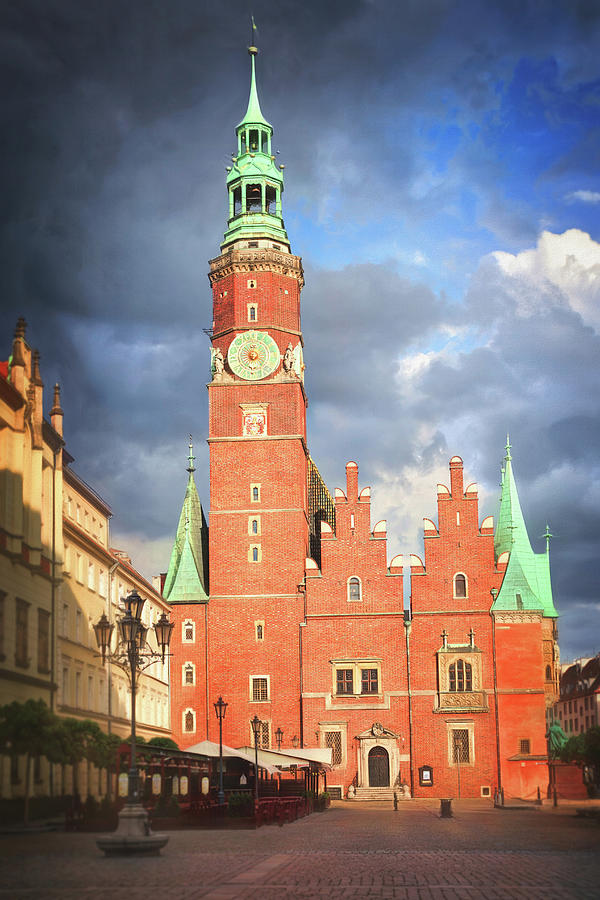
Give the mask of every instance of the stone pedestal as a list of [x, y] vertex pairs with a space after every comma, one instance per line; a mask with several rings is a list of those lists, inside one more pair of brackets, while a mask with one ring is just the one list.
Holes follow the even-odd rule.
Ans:
[[141, 804], [127, 804], [119, 814], [119, 823], [116, 831], [112, 834], [103, 836], [97, 839], [96, 844], [107, 856], [128, 855], [159, 855], [161, 850], [167, 843], [169, 839], [168, 835], [151, 833], [147, 812]]

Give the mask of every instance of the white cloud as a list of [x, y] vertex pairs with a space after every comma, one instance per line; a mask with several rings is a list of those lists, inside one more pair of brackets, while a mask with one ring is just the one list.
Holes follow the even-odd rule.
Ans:
[[560, 235], [545, 231], [540, 235], [536, 248], [523, 251], [515, 255], [504, 252], [492, 253], [502, 273], [512, 279], [511, 294], [521, 315], [527, 317], [539, 312], [545, 305], [565, 306], [578, 313], [584, 322], [600, 333], [600, 244], [596, 242], [586, 233], [578, 229], [571, 229]]
[[585, 190], [577, 190], [566, 195], [565, 199], [568, 202], [580, 202], [593, 204], [600, 203], [600, 192]]

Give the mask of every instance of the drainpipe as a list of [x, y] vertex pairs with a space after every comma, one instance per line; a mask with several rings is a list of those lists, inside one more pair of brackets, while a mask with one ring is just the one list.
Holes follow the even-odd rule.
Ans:
[[[208, 600], [205, 604], [205, 668], [205, 694], [206, 716], [206, 740], [209, 740], [209, 668], [208, 651], [209, 647], [208, 642]], [[169, 692], [171, 689], [171, 682], [172, 674], [170, 671], [169, 686]]]
[[299, 701], [300, 733], [300, 747], [304, 747], [303, 695], [303, 651], [302, 628], [306, 627], [306, 606], [307, 602], [306, 589], [306, 575], [304, 575], [302, 580], [297, 587], [298, 592], [303, 594], [304, 604], [304, 621], [299, 624], [299, 633], [298, 637], [299, 643], [298, 647], [299, 653], [299, 669], [300, 691]]
[[414, 797], [414, 787], [413, 734], [412, 694], [411, 689], [410, 651], [410, 636], [412, 624], [411, 620], [404, 619], [406, 646], [407, 674], [408, 705], [409, 709], [409, 751], [410, 761], [409, 765], [410, 775], [410, 783], [411, 797]]
[[[107, 733], [111, 735], [112, 723], [112, 667], [109, 660], [107, 678], [108, 698], [107, 709]], [[112, 625], [112, 601], [113, 575], [119, 565], [118, 560], [109, 568], [108, 575], [108, 619]]]
[[[492, 644], [493, 666], [494, 694], [495, 719], [496, 741], [497, 773], [497, 790], [500, 795], [502, 791], [502, 778], [500, 756], [499, 712], [498, 707], [497, 665], [496, 652], [495, 617], [491, 611], [492, 621]], [[494, 587], [490, 592], [494, 603], [498, 592]]]

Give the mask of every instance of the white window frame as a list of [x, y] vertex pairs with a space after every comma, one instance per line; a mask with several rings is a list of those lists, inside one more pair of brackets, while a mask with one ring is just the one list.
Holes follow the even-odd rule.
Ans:
[[[262, 562], [262, 549], [261, 544], [253, 544], [249, 546], [248, 555], [248, 562], [255, 564]], [[254, 558], [255, 554], [254, 552], [256, 549], [256, 558]]]
[[[382, 663], [381, 659], [367, 658], [368, 659], [331, 660], [332, 670], [332, 696], [335, 700], [342, 701], [346, 698], [353, 697], [361, 697], [366, 699], [380, 697], [383, 695], [382, 683]], [[353, 669], [353, 692], [345, 694], [337, 694], [337, 670]], [[362, 669], [376, 669], [378, 674], [378, 691], [370, 693], [362, 693]]]
[[[362, 581], [360, 577], [356, 575], [351, 575], [347, 580], [346, 587], [347, 585], [347, 602], [362, 602], [363, 598], [363, 590]], [[359, 585], [359, 598], [352, 598], [350, 595], [350, 584], [352, 580], [357, 580]]]
[[[182, 734], [192, 734], [196, 732], [196, 721], [197, 721], [195, 709], [187, 707], [182, 712], [182, 718], [181, 722], [182, 726]], [[190, 731], [186, 729], [186, 717], [190, 712], [193, 717], [193, 727]]]
[[[182, 686], [187, 687], [196, 685], [196, 667], [194, 663], [190, 661], [186, 661], [182, 666]], [[186, 679], [186, 671], [191, 667], [192, 673], [192, 681], [188, 682]]]
[[[254, 674], [249, 676], [249, 700], [253, 703], [271, 703], [271, 691], [270, 676], [265, 674]], [[267, 698], [259, 700], [254, 698], [254, 681], [260, 679], [266, 681], [266, 686]]]
[[[183, 644], [192, 644], [196, 642], [196, 629], [195, 622], [188, 618], [182, 622], [181, 640]], [[192, 638], [186, 638], [186, 629], [191, 626], [192, 628]]]
[[474, 721], [453, 721], [451, 722], [446, 722], [447, 734], [448, 763], [451, 768], [456, 768], [460, 763], [454, 762], [454, 741], [453, 737], [454, 731], [463, 730], [468, 731], [469, 751], [469, 762], [461, 761], [459, 766], [474, 768], [475, 762]]
[[[467, 575], [463, 572], [456, 572], [453, 577], [453, 599], [457, 599], [461, 600], [468, 599], [469, 595], [468, 584], [468, 580]], [[456, 586], [456, 580], [458, 576], [462, 576], [465, 581], [465, 592], [464, 596], [460, 595], [461, 596], [457, 595]]]

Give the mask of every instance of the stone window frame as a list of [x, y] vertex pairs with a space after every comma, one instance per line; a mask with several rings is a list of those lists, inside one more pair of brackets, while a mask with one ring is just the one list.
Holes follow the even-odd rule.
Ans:
[[[481, 650], [468, 646], [458, 646], [452, 647], [450, 644], [447, 648], [438, 651], [438, 672], [440, 693], [468, 693], [482, 690], [482, 654]], [[450, 691], [450, 667], [460, 660], [471, 666], [471, 673], [472, 679], [471, 690], [455, 691]]]
[[38, 608], [38, 631], [37, 654], [37, 669], [39, 674], [50, 674], [50, 658], [51, 654], [50, 650], [51, 634], [51, 613], [45, 609]]
[[[249, 675], [249, 701], [252, 703], [271, 703], [271, 692], [270, 675], [267, 674]], [[266, 692], [266, 696], [256, 696], [256, 694], [263, 693], [264, 689]], [[258, 683], [264, 682], [264, 686]]]
[[[192, 644], [196, 642], [196, 629], [195, 622], [191, 619], [188, 618], [182, 622], [181, 631], [181, 640], [183, 644]], [[192, 627], [192, 637], [190, 638], [186, 637], [186, 632], [188, 627]]]
[[460, 761], [460, 766], [474, 768], [475, 764], [475, 747], [474, 732], [475, 726], [473, 721], [455, 721], [446, 721], [447, 737], [447, 751], [448, 765], [452, 768], [456, 768], [459, 764], [455, 759], [454, 750], [455, 745], [454, 736], [454, 731], [467, 731], [468, 735], [468, 745], [469, 759]]
[[16, 597], [15, 600], [15, 665], [20, 668], [28, 668], [31, 661], [29, 657], [29, 611], [31, 604], [22, 598]]
[[254, 564], [262, 562], [262, 548], [261, 544], [251, 544], [248, 551], [248, 562]]
[[[196, 732], [196, 712], [194, 708], [186, 707], [182, 712], [182, 733], [187, 734], [192, 734]], [[192, 728], [187, 728], [188, 722], [191, 722]], [[191, 715], [191, 719], [189, 718]]]
[[472, 673], [473, 667], [471, 662], [460, 656], [453, 662], [448, 665], [448, 684], [450, 693], [470, 693], [473, 689], [473, 682]]
[[261, 483], [250, 483], [250, 502], [255, 503], [261, 503]]
[[[270, 749], [271, 745], [271, 721], [268, 719], [260, 719], [260, 732], [258, 740], [258, 749]], [[254, 747], [255, 741], [254, 733], [252, 723], [252, 721], [249, 722], [250, 736], [250, 746]]]
[[[453, 599], [459, 599], [461, 600], [468, 599], [469, 595], [468, 590], [468, 578], [464, 572], [456, 572], [453, 577]], [[464, 579], [464, 594], [457, 591], [457, 578]]]
[[[332, 697], [335, 699], [343, 699], [352, 697], [357, 698], [370, 698], [383, 696], [382, 679], [382, 659], [370, 657], [364, 658], [341, 659], [331, 660], [332, 672]], [[337, 693], [337, 684], [338, 686], [337, 673], [340, 670], [350, 670], [351, 668], [353, 672], [353, 693]], [[362, 689], [363, 679], [362, 675], [363, 670], [370, 670], [377, 669], [377, 691], [367, 692], [363, 693]]]
[[[250, 536], [257, 535], [261, 534], [261, 515], [253, 515], [248, 517], [248, 533]], [[256, 522], [256, 530], [253, 530], [253, 523]]]
[[[194, 663], [188, 660], [182, 664], [182, 686], [187, 687], [196, 685], [196, 667]], [[187, 674], [191, 671], [192, 680], [190, 681], [187, 680]]]
[[[347, 580], [346, 586], [347, 588], [347, 602], [362, 602], [363, 598], [362, 581], [360, 577], [356, 575], [351, 575]], [[358, 597], [351, 596], [351, 584], [354, 585], [358, 582]]]
[[256, 620], [254, 624], [255, 626], [255, 640], [258, 642], [263, 642], [265, 634], [265, 624], [264, 620]]
[[256, 323], [258, 320], [258, 306], [257, 302], [247, 303], [247, 319], [249, 323]]
[[340, 735], [341, 753], [341, 758], [338, 763], [334, 762], [332, 753], [332, 767], [343, 769], [347, 764], [347, 723], [328, 723], [319, 723], [319, 746], [326, 748], [330, 746], [327, 742], [327, 734], [332, 734], [336, 733]]

